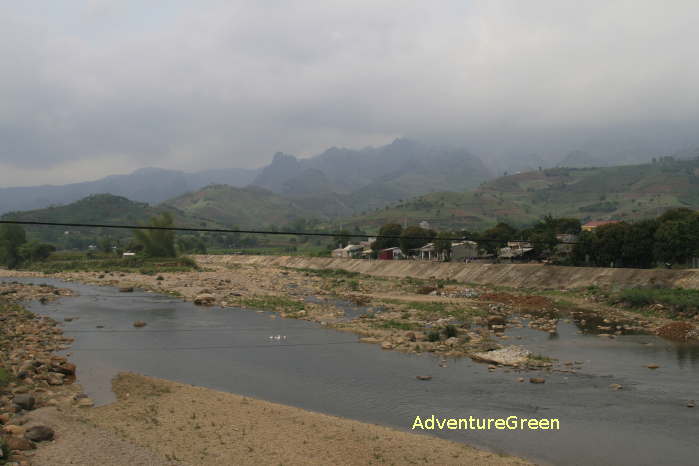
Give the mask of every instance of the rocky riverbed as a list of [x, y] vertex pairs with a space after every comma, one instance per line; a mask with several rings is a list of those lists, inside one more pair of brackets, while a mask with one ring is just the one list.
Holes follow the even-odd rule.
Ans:
[[[362, 342], [380, 345], [382, 349], [416, 353], [429, 352], [448, 357], [468, 356], [498, 366], [511, 366], [518, 369], [573, 370], [567, 362], [551, 360], [544, 355], [534, 355], [524, 349], [520, 350], [521, 342], [509, 335], [511, 329], [527, 327], [555, 336], [560, 320], [576, 324], [581, 333], [594, 333], [603, 338], [613, 339], [623, 334], [648, 333], [684, 341], [697, 338], [696, 319], [680, 323], [660, 316], [630, 312], [621, 307], [605, 305], [586, 293], [542, 295], [534, 291], [506, 290], [485, 286], [470, 286], [446, 280], [377, 277], [338, 270], [310, 270], [261, 265], [231, 264], [206, 255], [199, 271], [150, 275], [109, 271], [95, 272], [66, 272], [51, 275], [62, 280], [117, 287], [126, 294], [136, 287], [179, 297], [199, 305], [224, 308], [237, 307], [277, 311], [280, 317], [316, 321], [327, 327], [359, 334]], [[148, 322], [137, 322], [142, 326]]]
[[347, 464], [366, 464], [373, 461], [396, 463], [461, 462], [498, 465], [529, 463], [519, 459], [491, 453], [440, 439], [400, 432], [390, 429], [230, 394], [124, 373], [113, 382], [119, 401], [96, 409], [75, 381], [76, 367], [64, 356], [58, 356], [55, 352], [68, 350], [73, 338], [64, 336], [60, 322], [30, 313], [21, 306], [26, 299], [45, 303], [70, 295], [71, 291], [46, 285], [24, 285], [17, 283], [0, 283], [0, 366], [3, 372], [0, 381], [0, 423], [3, 448], [0, 463], [15, 466], [53, 466], [75, 464], [123, 465], [234, 464], [325, 464], [329, 461]]

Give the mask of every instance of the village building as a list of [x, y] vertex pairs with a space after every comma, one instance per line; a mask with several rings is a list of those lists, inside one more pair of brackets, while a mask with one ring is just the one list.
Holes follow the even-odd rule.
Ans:
[[354, 245], [350, 244], [343, 248], [338, 248], [332, 251], [332, 257], [337, 258], [353, 258], [360, 257], [365, 246], [359, 245]]
[[397, 247], [392, 247], [394, 248], [390, 248], [384, 249], [379, 251], [378, 258], [381, 260], [393, 260], [402, 259], [405, 257], [401, 249]]
[[483, 251], [481, 251], [477, 243], [473, 241], [464, 241], [462, 242], [452, 243], [450, 258], [452, 262], [463, 262], [476, 259], [483, 256]]

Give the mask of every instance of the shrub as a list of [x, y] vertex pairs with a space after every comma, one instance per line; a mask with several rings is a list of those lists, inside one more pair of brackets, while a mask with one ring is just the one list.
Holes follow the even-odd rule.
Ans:
[[427, 335], [427, 339], [431, 342], [435, 342], [440, 341], [441, 337], [441, 334], [439, 330], [435, 329], [432, 329]]
[[456, 337], [458, 334], [457, 328], [453, 325], [447, 325], [444, 329], [444, 333], [447, 339], [448, 338]]

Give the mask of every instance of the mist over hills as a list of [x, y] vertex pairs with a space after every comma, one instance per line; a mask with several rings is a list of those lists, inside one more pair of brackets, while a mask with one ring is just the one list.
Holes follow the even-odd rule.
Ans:
[[277, 153], [270, 164], [261, 169], [216, 169], [192, 173], [158, 168], [144, 168], [125, 175], [113, 175], [98, 180], [57, 186], [41, 186], [0, 188], [0, 213], [12, 211], [37, 209], [70, 203], [94, 194], [108, 193], [137, 201], [156, 204], [211, 185], [226, 185], [237, 187], [252, 185], [264, 188], [298, 203], [301, 209], [316, 210], [319, 217], [349, 215], [371, 208], [382, 207], [388, 203], [440, 189], [464, 190], [475, 186], [492, 176], [480, 159], [461, 149], [448, 149], [399, 138], [391, 144], [382, 147], [357, 150], [332, 148], [315, 157], [300, 159], [288, 154]]
[[156, 168], [143, 168], [129, 174], [113, 175], [97, 180], [56, 186], [50, 185], [26, 187], [16, 187], [0, 188], [0, 214], [7, 212], [40, 209], [54, 205], [65, 205], [92, 195], [107, 193], [117, 196], [122, 196], [131, 200], [154, 204], [159, 203], [188, 191], [196, 190], [208, 185], [224, 183], [236, 186], [243, 186], [249, 184], [257, 174], [257, 170], [238, 169], [218, 170], [210, 170], [194, 173], [187, 173], [179, 171]]

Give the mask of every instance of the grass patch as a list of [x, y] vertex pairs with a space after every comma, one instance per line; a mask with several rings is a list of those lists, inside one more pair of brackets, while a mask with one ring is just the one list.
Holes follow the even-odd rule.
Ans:
[[270, 296], [256, 296], [243, 298], [240, 303], [242, 307], [264, 310], [284, 311], [294, 313], [304, 310], [304, 303], [288, 298], [281, 296]]
[[528, 358], [531, 362], [540, 363], [552, 363], [557, 360], [556, 359], [545, 356], [541, 354], [530, 354]]
[[380, 321], [373, 324], [374, 328], [389, 329], [396, 329], [403, 330], [407, 331], [420, 329], [421, 325], [415, 323], [398, 321], [398, 320], [391, 319], [391, 320]]
[[337, 278], [357, 278], [363, 275], [358, 272], [347, 271], [342, 269], [323, 269], [301, 268], [296, 269], [292, 267], [292, 270], [309, 274], [315, 275], [320, 277]]
[[447, 302], [425, 301], [405, 301], [394, 299], [382, 299], [383, 302], [399, 306], [404, 310], [411, 309], [416, 309], [419, 313], [419, 317], [423, 319], [429, 319], [433, 317], [443, 317], [450, 316], [457, 320], [464, 322], [468, 322], [474, 317], [482, 317], [488, 314], [484, 309], [466, 307], [460, 304], [455, 304]]
[[678, 313], [686, 313], [692, 315], [699, 313], [699, 290], [688, 289], [638, 288], [632, 288], [623, 290], [611, 298], [616, 303], [621, 302], [633, 308], [642, 308], [657, 304], [668, 307], [671, 315]]
[[13, 379], [13, 377], [11, 373], [4, 368], [0, 367], [0, 388], [2, 388], [8, 385]]
[[165, 272], [178, 272], [198, 270], [198, 266], [194, 260], [185, 256], [174, 258], [118, 257], [110, 257], [98, 256], [92, 257], [85, 254], [56, 254], [45, 261], [28, 264], [24, 270], [38, 271], [49, 274], [65, 271], [77, 271], [100, 272], [106, 271], [129, 272], [136, 272], [149, 275]]

